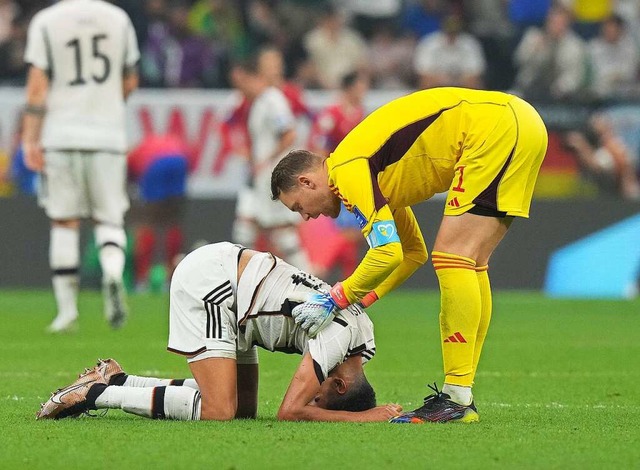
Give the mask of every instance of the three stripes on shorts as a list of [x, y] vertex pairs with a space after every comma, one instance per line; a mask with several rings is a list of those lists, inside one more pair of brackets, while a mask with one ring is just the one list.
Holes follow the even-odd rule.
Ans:
[[204, 306], [207, 313], [206, 330], [206, 338], [218, 339], [222, 338], [221, 304], [234, 294], [233, 293], [230, 281], [227, 281], [222, 284], [211, 291], [203, 298]]

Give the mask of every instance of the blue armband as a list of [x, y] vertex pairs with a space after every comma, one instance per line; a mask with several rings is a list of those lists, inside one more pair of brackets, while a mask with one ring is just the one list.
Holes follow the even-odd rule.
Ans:
[[400, 240], [394, 220], [388, 220], [384, 221], [373, 222], [370, 233], [366, 238], [370, 248], [374, 248], [396, 242], [400, 242]]

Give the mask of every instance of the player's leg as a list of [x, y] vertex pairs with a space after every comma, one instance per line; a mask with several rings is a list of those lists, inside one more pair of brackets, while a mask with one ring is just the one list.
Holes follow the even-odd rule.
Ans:
[[178, 381], [169, 382], [162, 379], [146, 378], [145, 387], [137, 379], [137, 386], [128, 386], [116, 385], [117, 382], [125, 382], [129, 379], [115, 360], [99, 361], [97, 366], [91, 369], [87, 369], [70, 385], [54, 392], [49, 400], [43, 404], [36, 415], [37, 419], [59, 419], [76, 416], [96, 409], [120, 409], [131, 414], [157, 419], [198, 420], [200, 413], [200, 394], [197, 388]]
[[229, 420], [235, 417], [238, 405], [237, 390], [237, 367], [235, 359], [223, 358], [206, 358], [202, 360], [190, 362], [190, 369], [199, 387], [202, 398], [202, 405], [200, 419], [205, 420]]
[[123, 283], [123, 274], [125, 265], [126, 235], [124, 228], [124, 215], [129, 207], [129, 201], [126, 192], [126, 160], [124, 155], [108, 153], [95, 152], [84, 155], [86, 176], [88, 183], [91, 200], [91, 211], [96, 224], [94, 229], [96, 243], [98, 247], [100, 264], [103, 272], [103, 290], [105, 310], [105, 316], [113, 328], [119, 328], [124, 322], [128, 314]]
[[254, 194], [252, 188], [242, 188], [238, 194], [235, 217], [232, 229], [232, 241], [248, 248], [255, 248], [258, 238], [259, 230], [255, 220]]
[[486, 335], [491, 311], [487, 275], [485, 284], [476, 272], [476, 266], [487, 266], [491, 255], [506, 233], [511, 222], [511, 218], [498, 218], [466, 213], [459, 216], [448, 216], [444, 217], [435, 242], [432, 258], [440, 286], [441, 294], [440, 326], [445, 377], [443, 392], [451, 396], [454, 401], [463, 405], [469, 405], [473, 400], [471, 390], [475, 373], [476, 346], [478, 356]]
[[49, 260], [52, 276], [52, 284], [57, 306], [57, 317], [47, 329], [51, 332], [60, 332], [72, 329], [78, 316], [77, 301], [79, 288], [80, 242], [79, 230], [81, 217], [86, 216], [86, 206], [84, 202], [84, 185], [81, 177], [82, 169], [80, 155], [76, 152], [46, 152], [45, 157], [45, 166], [39, 189], [39, 202], [51, 220], [49, 255]]
[[79, 267], [80, 263], [79, 232], [80, 220], [69, 220], [67, 221], [52, 221], [50, 233], [49, 261], [51, 270], [53, 291], [57, 306], [57, 316], [48, 328], [49, 332], [60, 332], [72, 329], [78, 316], [77, 300], [79, 289]]

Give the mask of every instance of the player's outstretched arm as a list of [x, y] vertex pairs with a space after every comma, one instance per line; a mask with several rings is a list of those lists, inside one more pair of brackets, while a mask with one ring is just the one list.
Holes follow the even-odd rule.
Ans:
[[357, 412], [325, 409], [317, 405], [321, 391], [321, 387], [314, 368], [313, 360], [310, 354], [306, 352], [288, 388], [278, 412], [278, 419], [286, 421], [306, 421], [359, 422], [378, 422], [385, 421], [399, 414], [402, 408], [398, 405], [390, 404], [379, 406], [365, 411]]

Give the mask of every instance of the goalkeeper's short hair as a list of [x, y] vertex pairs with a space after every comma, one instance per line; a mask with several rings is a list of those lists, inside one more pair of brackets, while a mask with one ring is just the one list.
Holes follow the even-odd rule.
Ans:
[[327, 402], [327, 409], [332, 410], [352, 411], [353, 412], [365, 411], [376, 407], [376, 396], [373, 388], [363, 374], [353, 384], [346, 393], [332, 397]]

